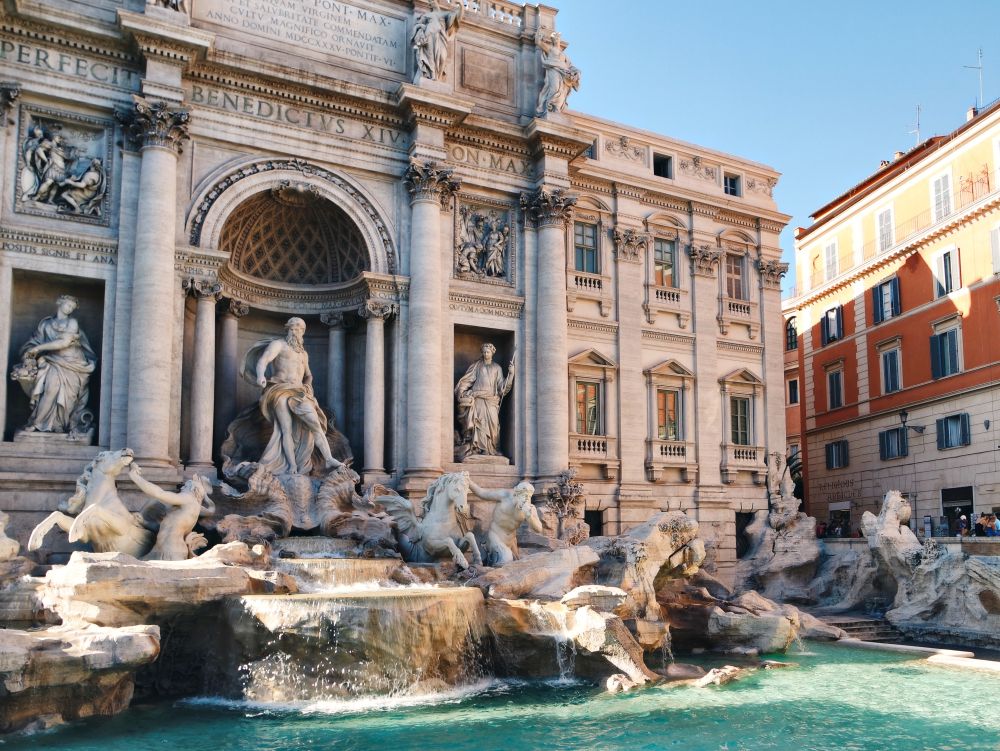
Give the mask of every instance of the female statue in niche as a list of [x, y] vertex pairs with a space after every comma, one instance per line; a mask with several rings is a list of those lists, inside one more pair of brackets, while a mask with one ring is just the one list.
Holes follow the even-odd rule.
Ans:
[[458, 418], [461, 430], [460, 443], [456, 448], [457, 459], [464, 461], [469, 455], [500, 456], [497, 449], [500, 431], [499, 413], [502, 400], [511, 390], [514, 380], [514, 357], [510, 362], [507, 377], [503, 376], [503, 368], [492, 360], [497, 348], [492, 343], [484, 343], [481, 349], [482, 357], [471, 365], [454, 388], [458, 404]]
[[56, 315], [44, 318], [38, 325], [34, 335], [21, 349], [22, 362], [12, 370], [11, 377], [19, 382], [30, 400], [31, 416], [24, 430], [79, 435], [87, 432], [92, 416], [86, 409], [89, 398], [89, 379], [96, 367], [97, 358], [78, 322], [72, 315], [78, 306], [78, 299], [68, 295], [58, 297]]

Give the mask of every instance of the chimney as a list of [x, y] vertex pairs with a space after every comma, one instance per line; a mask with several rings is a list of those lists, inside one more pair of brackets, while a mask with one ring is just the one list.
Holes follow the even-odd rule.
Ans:
[[979, 114], [977, 109], [975, 106], [971, 106], [968, 110], [966, 114], [966, 121], [968, 122], [972, 120]]
[[902, 151], [895, 151], [893, 157], [893, 161], [899, 160], [900, 158], [904, 156], [904, 152]]

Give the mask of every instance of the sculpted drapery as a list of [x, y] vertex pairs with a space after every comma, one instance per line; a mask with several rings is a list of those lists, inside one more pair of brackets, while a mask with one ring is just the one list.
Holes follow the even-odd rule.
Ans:
[[492, 361], [495, 347], [488, 343], [482, 346], [482, 357], [471, 365], [455, 387], [458, 406], [458, 418], [461, 431], [461, 441], [456, 452], [462, 460], [470, 455], [500, 456], [497, 448], [500, 434], [499, 413], [502, 400], [511, 390], [514, 380], [514, 362], [512, 358], [506, 378], [501, 367]]
[[86, 409], [89, 398], [89, 380], [97, 365], [97, 358], [73, 314], [78, 304], [76, 298], [63, 296], [58, 299], [58, 314], [43, 319], [38, 325], [33, 336], [21, 349], [22, 361], [11, 374], [21, 385], [30, 399], [32, 413], [24, 430], [57, 433], [84, 433], [89, 426], [90, 416]]

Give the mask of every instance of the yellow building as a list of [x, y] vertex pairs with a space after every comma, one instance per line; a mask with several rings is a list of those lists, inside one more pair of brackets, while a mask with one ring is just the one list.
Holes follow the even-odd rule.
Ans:
[[970, 113], [965, 124], [946, 136], [936, 136], [882, 164], [875, 173], [816, 211], [813, 224], [796, 232], [797, 295], [784, 303], [785, 320], [794, 319], [798, 357], [798, 372], [786, 372], [786, 384], [794, 379], [799, 393], [807, 509], [821, 520], [856, 532], [863, 510], [876, 510], [885, 491], [898, 488], [915, 503], [915, 523], [922, 532], [929, 521], [935, 533], [953, 533], [958, 517], [1000, 508], [1000, 442], [996, 412], [1000, 399], [1000, 194], [1000, 102]]

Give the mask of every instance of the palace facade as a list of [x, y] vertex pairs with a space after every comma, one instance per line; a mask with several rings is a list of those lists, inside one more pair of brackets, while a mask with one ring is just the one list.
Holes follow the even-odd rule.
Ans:
[[[719, 575], [727, 576], [735, 559], [735, 514], [766, 508], [766, 456], [785, 449], [779, 233], [787, 221], [771, 197], [779, 175], [768, 166], [566, 109], [581, 77], [557, 32], [555, 9], [497, 1], [459, 4], [398, 0], [12, 0], [0, 12], [2, 215], [0, 234], [0, 503], [19, 538], [70, 493], [82, 466], [101, 448], [129, 446], [149, 478], [167, 485], [192, 472], [215, 473], [228, 424], [260, 394], [240, 373], [244, 354], [256, 340], [279, 333], [289, 316], [304, 318], [315, 393], [353, 449], [354, 466], [363, 476], [417, 495], [442, 471], [468, 470], [482, 486], [507, 487], [528, 478], [541, 496], [564, 468], [579, 468], [592, 532], [618, 533], [659, 510], [684, 509], [701, 520]], [[6, 376], [22, 362], [24, 345], [63, 293], [77, 298], [74, 315], [98, 360], [90, 377], [86, 424], [73, 435], [21, 431], [31, 413], [28, 394]], [[500, 400], [496, 456], [464, 455], [454, 387], [487, 342], [512, 383]]]

